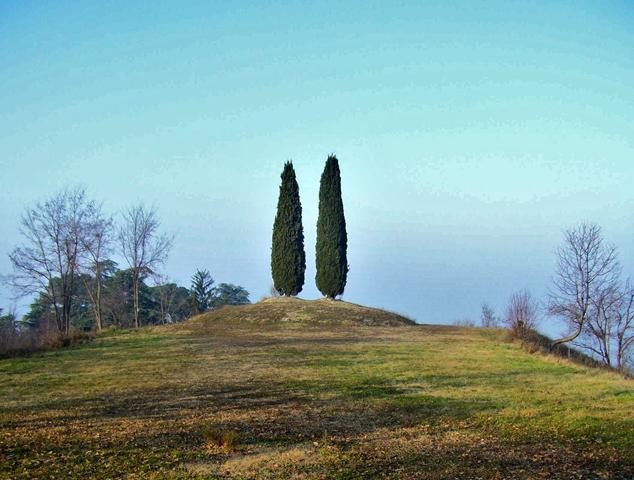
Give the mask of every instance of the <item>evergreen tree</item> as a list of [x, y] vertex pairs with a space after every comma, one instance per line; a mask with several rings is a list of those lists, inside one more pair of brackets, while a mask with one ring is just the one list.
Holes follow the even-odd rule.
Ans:
[[234, 284], [221, 283], [215, 290], [215, 294], [212, 302], [214, 307], [217, 308], [226, 305], [245, 305], [251, 303], [249, 299], [249, 292], [242, 287]]
[[191, 289], [190, 289], [195, 309], [197, 313], [203, 313], [212, 307], [212, 301], [214, 296], [215, 290], [213, 287], [214, 281], [209, 271], [207, 270], [197, 270], [195, 274], [193, 275], [191, 283]]
[[301, 292], [303, 287], [306, 263], [305, 261], [304, 240], [302, 221], [302, 210], [297, 182], [292, 162], [288, 161], [285, 165], [281, 178], [277, 211], [273, 229], [272, 242], [271, 269], [274, 287], [281, 295], [294, 296]]
[[319, 290], [326, 296], [333, 299], [344, 292], [349, 268], [347, 261], [347, 237], [345, 217], [341, 193], [341, 181], [338, 160], [334, 155], [329, 155], [321, 179], [319, 197], [319, 213], [317, 225], [316, 260], [316, 284]]

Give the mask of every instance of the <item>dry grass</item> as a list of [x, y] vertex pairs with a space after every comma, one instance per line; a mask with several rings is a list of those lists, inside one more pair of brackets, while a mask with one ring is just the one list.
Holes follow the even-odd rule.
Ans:
[[229, 307], [200, 316], [197, 320], [198, 325], [214, 325], [221, 323], [228, 325], [266, 324], [270, 325], [279, 324], [301, 328], [319, 327], [324, 325], [333, 326], [396, 326], [413, 325], [415, 322], [405, 317], [384, 310], [365, 307], [347, 302], [324, 299], [312, 301], [303, 300], [298, 298], [279, 297], [265, 299], [258, 303], [239, 307]]
[[223, 429], [212, 426], [205, 426], [201, 431], [202, 436], [208, 443], [211, 448], [220, 447], [228, 451], [232, 451], [236, 449], [239, 443], [240, 437], [239, 433], [233, 430]]
[[275, 299], [253, 306], [222, 309], [181, 325], [118, 332], [81, 346], [25, 358], [0, 360], [0, 475], [9, 478], [445, 478], [632, 478], [634, 474], [634, 383], [613, 373], [526, 351], [518, 344], [506, 341], [502, 331], [451, 327], [411, 326], [392, 314], [338, 302]]
[[40, 352], [81, 344], [92, 340], [95, 336], [93, 332], [87, 332], [79, 330], [73, 330], [66, 335], [62, 334], [54, 327], [31, 329], [27, 329], [21, 332], [0, 332], [0, 359], [3, 358], [25, 356]]

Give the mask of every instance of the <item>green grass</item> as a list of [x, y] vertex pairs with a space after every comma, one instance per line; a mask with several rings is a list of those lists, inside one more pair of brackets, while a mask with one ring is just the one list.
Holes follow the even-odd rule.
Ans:
[[276, 300], [250, 306], [222, 309], [177, 326], [110, 332], [88, 344], [29, 357], [0, 360], [0, 478], [417, 478], [634, 478], [634, 383], [616, 374], [525, 351], [519, 344], [508, 341], [503, 331], [436, 326], [411, 326], [407, 320], [389, 313], [339, 302]]

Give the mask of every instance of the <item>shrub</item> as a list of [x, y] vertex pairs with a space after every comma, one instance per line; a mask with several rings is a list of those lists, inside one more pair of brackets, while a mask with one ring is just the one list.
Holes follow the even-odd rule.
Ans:
[[539, 307], [537, 303], [533, 298], [529, 291], [525, 290], [513, 293], [510, 297], [506, 312], [505, 323], [514, 337], [523, 338], [531, 331], [536, 330], [538, 319], [538, 311]]
[[461, 327], [472, 328], [476, 326], [476, 322], [471, 319], [467, 318], [462, 318], [464, 319], [458, 319], [453, 322], [453, 325]]
[[27, 328], [10, 332], [3, 332], [0, 336], [0, 357], [4, 358], [9, 357], [24, 356], [39, 352], [80, 344], [90, 340], [94, 338], [94, 333], [77, 330], [72, 330], [66, 335], [62, 334], [55, 329], [43, 327], [38, 329], [31, 328]]

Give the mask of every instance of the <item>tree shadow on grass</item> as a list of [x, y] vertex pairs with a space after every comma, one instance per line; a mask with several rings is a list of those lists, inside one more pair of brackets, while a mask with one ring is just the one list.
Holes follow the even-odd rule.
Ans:
[[495, 437], [475, 438], [464, 437], [457, 440], [445, 432], [438, 432], [429, 436], [428, 441], [419, 442], [415, 433], [410, 438], [384, 442], [377, 440], [350, 445], [336, 445], [338, 452], [331, 470], [340, 473], [343, 478], [359, 478], [359, 472], [363, 472], [363, 478], [416, 479], [434, 480], [459, 479], [496, 479], [507, 478], [531, 480], [535, 478], [564, 479], [597, 479], [628, 480], [634, 477], [634, 464], [625, 456], [616, 454], [611, 448], [581, 443], [576, 439], [544, 438], [528, 442], [516, 439], [500, 439]]
[[[302, 410], [315, 416], [316, 430], [323, 432], [324, 426], [319, 424], [320, 413], [340, 410], [343, 417], [361, 408], [350, 422], [342, 421], [342, 425], [363, 424], [381, 426], [399, 423], [406, 426], [421, 422], [428, 422], [441, 417], [451, 420], [461, 420], [487, 411], [493, 413], [505, 407], [501, 400], [482, 396], [457, 399], [433, 394], [434, 389], [459, 388], [467, 386], [475, 381], [489, 384], [510, 383], [516, 381], [513, 377], [531, 375], [531, 372], [519, 371], [515, 373], [499, 373], [448, 375], [422, 375], [415, 378], [417, 386], [413, 387], [398, 381], [389, 381], [381, 375], [340, 377], [318, 380], [277, 381], [269, 379], [243, 381], [222, 379], [214, 383], [204, 383], [182, 387], [171, 385], [95, 395], [86, 395], [50, 401], [39, 401], [34, 405], [12, 405], [0, 407], [0, 428], [10, 428], [25, 425], [36, 427], [40, 424], [60, 423], [79, 420], [94, 421], [101, 419], [177, 419], [185, 415], [210, 414], [221, 412], [252, 412], [260, 410], [280, 410], [292, 407], [295, 415], [302, 415]], [[332, 429], [332, 422], [328, 421], [326, 426]], [[30, 412], [28, 418], [23, 415], [24, 411]], [[312, 364], [321, 360], [313, 358]]]
[[0, 424], [2, 428], [32, 427], [58, 425], [71, 421], [98, 422], [102, 420], [168, 420], [178, 424], [180, 419], [195, 416], [209, 419], [220, 413], [238, 419], [224, 427], [242, 431], [257, 440], [263, 440], [268, 436], [290, 440], [322, 435], [324, 431], [340, 434], [358, 434], [388, 426], [410, 426], [422, 422], [432, 422], [441, 417], [452, 420], [462, 420], [486, 410], [494, 410], [502, 407], [487, 398], [455, 399], [433, 395], [425, 395], [407, 388], [374, 379], [362, 379], [355, 382], [316, 382], [308, 381], [287, 383], [268, 380], [215, 385], [201, 385], [180, 389], [169, 387], [148, 389], [128, 390], [123, 394], [80, 397], [39, 403], [35, 408], [29, 408], [29, 417], [23, 417], [21, 407], [3, 407], [4, 421]]
[[[29, 435], [4, 436], [3, 446], [10, 460], [5, 464], [12, 468], [26, 459], [54, 455], [61, 470], [75, 468], [76, 472], [96, 478], [128, 472], [148, 472], [163, 468], [174, 468], [184, 461], [194, 461], [202, 457], [220, 462], [227, 453], [206, 454], [205, 428], [237, 432], [246, 449], [259, 449], [274, 446], [291, 446], [331, 437], [338, 455], [331, 466], [334, 472], [349, 472], [352, 477], [361, 470], [380, 478], [392, 471], [400, 471], [403, 478], [460, 478], [460, 472], [467, 472], [470, 477], [494, 478], [511, 473], [512, 478], [532, 478], [526, 472], [545, 472], [557, 479], [559, 457], [570, 452], [569, 447], [553, 445], [544, 455], [545, 444], [526, 445], [517, 440], [492, 437], [480, 443], [469, 441], [451, 441], [450, 433], [478, 417], [495, 413], [506, 407], [486, 396], [457, 399], [427, 393], [372, 377], [342, 382], [296, 381], [292, 383], [269, 380], [196, 385], [180, 389], [174, 387], [128, 390], [122, 395], [82, 397], [61, 401], [43, 402], [29, 418], [20, 418], [20, 409], [3, 408], [4, 418], [13, 418], [0, 426], [5, 433], [12, 430], [29, 431]], [[572, 452], [562, 465], [586, 474], [594, 469], [610, 472], [604, 456], [575, 458]], [[407, 437], [409, 428], [433, 437], [422, 445]], [[46, 431], [50, 426], [62, 431], [71, 423], [76, 425], [60, 438], [51, 440]], [[629, 465], [617, 454], [615, 468], [622, 471]], [[382, 447], [377, 435], [388, 435], [387, 447]], [[96, 454], [100, 449], [109, 452], [105, 458]], [[127, 429], [125, 436], [118, 433], [118, 428]], [[625, 478], [607, 474], [607, 478]]]

